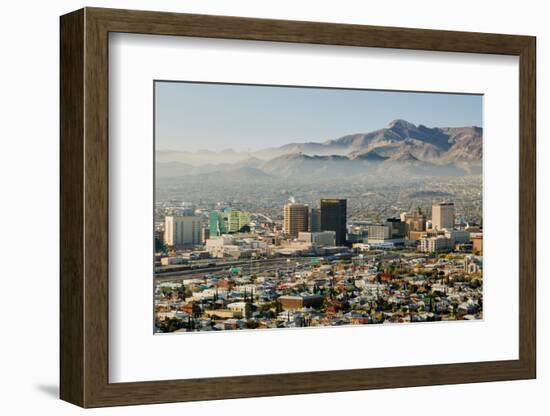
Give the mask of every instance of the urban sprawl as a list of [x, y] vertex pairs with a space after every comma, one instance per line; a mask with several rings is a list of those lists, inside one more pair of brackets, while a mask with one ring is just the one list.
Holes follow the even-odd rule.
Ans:
[[371, 324], [471, 320], [482, 319], [482, 226], [460, 216], [451, 200], [433, 203], [430, 210], [416, 207], [393, 217], [373, 222], [348, 218], [348, 199], [326, 199], [307, 204], [291, 200], [279, 207], [280, 215], [254, 213], [232, 206], [203, 207], [183, 202], [156, 206], [155, 241], [155, 332], [159, 333]]

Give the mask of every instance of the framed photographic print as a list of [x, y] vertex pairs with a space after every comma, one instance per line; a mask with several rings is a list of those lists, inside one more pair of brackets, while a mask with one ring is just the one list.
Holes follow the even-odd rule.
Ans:
[[85, 8], [61, 17], [61, 399], [85, 407], [92, 407], [525, 379], [536, 377], [535, 277], [535, 37], [91, 8]]

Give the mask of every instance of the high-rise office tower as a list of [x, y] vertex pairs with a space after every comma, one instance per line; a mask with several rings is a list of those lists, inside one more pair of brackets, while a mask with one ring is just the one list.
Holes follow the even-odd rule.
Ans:
[[176, 247], [193, 245], [197, 245], [201, 243], [201, 226], [200, 217], [196, 216], [177, 216], [171, 215], [165, 217], [165, 229], [164, 240], [166, 245], [172, 247]]
[[335, 231], [336, 245], [344, 245], [346, 241], [347, 210], [347, 199], [321, 199], [320, 203], [321, 217], [321, 231]]
[[309, 208], [307, 205], [294, 203], [289, 203], [284, 206], [284, 232], [292, 237], [298, 237], [299, 232], [308, 232], [309, 216]]
[[439, 231], [444, 229], [451, 230], [454, 228], [454, 213], [455, 215], [454, 203], [450, 202], [443, 203], [437, 203], [432, 205], [432, 228]]
[[320, 232], [321, 230], [321, 212], [320, 208], [310, 208], [309, 217], [309, 231], [312, 232]]

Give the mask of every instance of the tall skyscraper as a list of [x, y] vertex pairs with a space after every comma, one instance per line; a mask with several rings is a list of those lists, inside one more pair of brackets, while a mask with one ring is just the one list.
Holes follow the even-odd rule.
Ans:
[[197, 245], [201, 243], [201, 225], [200, 218], [196, 216], [178, 216], [170, 215], [165, 217], [165, 229], [164, 240], [166, 245], [172, 247], [177, 247], [193, 245]]
[[284, 232], [292, 237], [298, 237], [299, 232], [308, 232], [309, 216], [309, 208], [307, 205], [294, 203], [289, 203], [284, 206]]
[[321, 230], [321, 212], [320, 208], [310, 208], [309, 219], [309, 231], [312, 232], [320, 232]]
[[455, 214], [454, 203], [450, 202], [443, 203], [437, 203], [432, 205], [432, 228], [439, 231], [445, 229], [452, 230], [454, 227], [454, 218]]
[[321, 199], [320, 203], [321, 217], [321, 231], [335, 231], [336, 245], [344, 245], [346, 240], [347, 212], [347, 199]]

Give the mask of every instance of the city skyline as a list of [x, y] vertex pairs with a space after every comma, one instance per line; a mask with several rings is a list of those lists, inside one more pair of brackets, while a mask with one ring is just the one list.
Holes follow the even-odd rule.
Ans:
[[482, 96], [467, 95], [261, 86], [157, 82], [155, 99], [154, 300], [154, 333], [320, 327], [411, 322], [468, 321], [483, 319], [483, 165]]
[[472, 94], [442, 93], [282, 86], [155, 81], [155, 150], [218, 151], [229, 148], [241, 152], [252, 151], [292, 143], [321, 142], [334, 139], [350, 134], [363, 133], [383, 128], [393, 119], [403, 119], [415, 124], [430, 127], [482, 127], [482, 95]]
[[[482, 228], [475, 224], [464, 224], [456, 215], [454, 201], [433, 203], [431, 221], [417, 208], [379, 223], [347, 222], [346, 199], [337, 200], [321, 199], [319, 203], [321, 220], [320, 231], [313, 231], [308, 219], [310, 209], [308, 205], [292, 202], [279, 207], [284, 213], [283, 223], [258, 214], [227, 208], [210, 211], [210, 222], [200, 235], [195, 235], [204, 213], [190, 205], [165, 209], [164, 241], [158, 241], [155, 266], [155, 333], [282, 328], [466, 320], [483, 319], [482, 258]], [[337, 229], [343, 224], [345, 237], [340, 244], [336, 239]]]

